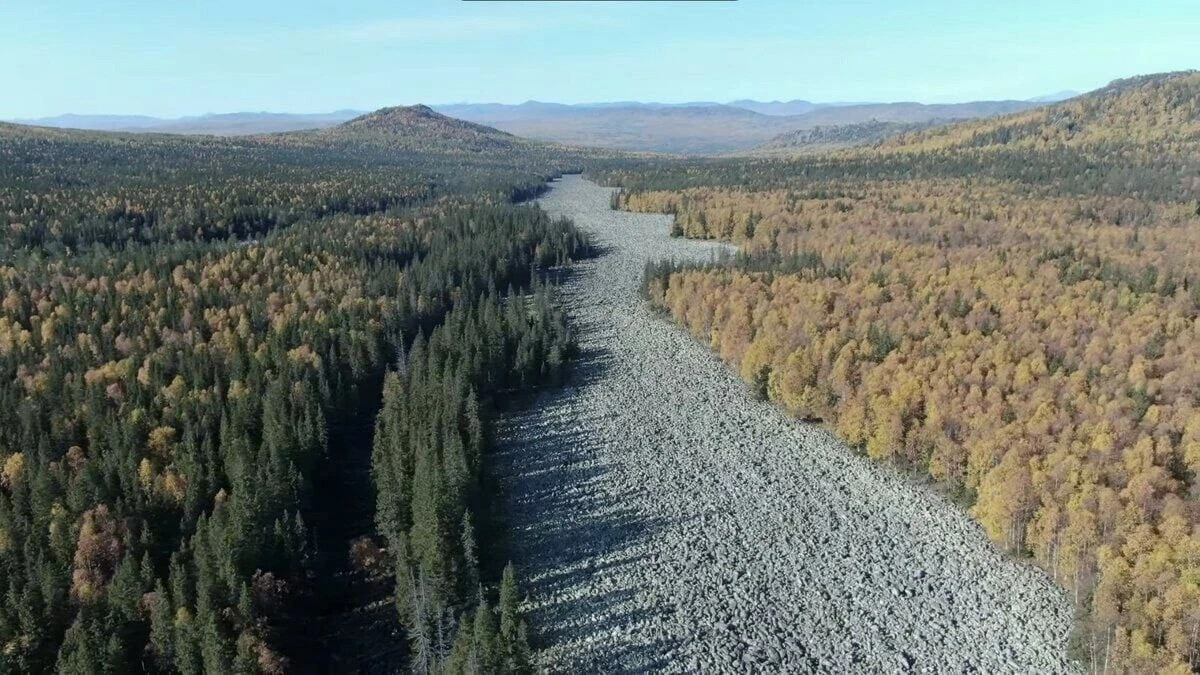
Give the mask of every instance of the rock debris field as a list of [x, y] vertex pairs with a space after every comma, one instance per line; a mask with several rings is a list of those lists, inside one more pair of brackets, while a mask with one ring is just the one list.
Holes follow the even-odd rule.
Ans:
[[561, 292], [581, 349], [567, 386], [545, 392], [500, 419], [493, 473], [505, 498], [514, 556], [524, 582], [538, 669], [555, 672], [639, 672], [649, 670], [692, 672], [1073, 672], [1065, 649], [1072, 611], [1067, 599], [1041, 571], [997, 553], [978, 526], [947, 500], [858, 455], [822, 428], [792, 420], [771, 405], [754, 400], [734, 373], [704, 346], [647, 307], [637, 291], [646, 260], [711, 258], [718, 245], [669, 238], [670, 217], [611, 211], [610, 191], [578, 176], [565, 176], [539, 202], [552, 215], [570, 217], [604, 249], [602, 255], [575, 265]]

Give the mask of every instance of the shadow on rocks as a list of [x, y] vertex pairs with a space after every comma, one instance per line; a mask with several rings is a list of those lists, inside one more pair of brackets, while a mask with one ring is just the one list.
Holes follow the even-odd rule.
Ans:
[[[530, 621], [536, 647], [589, 643], [580, 663], [557, 665], [609, 672], [640, 672], [665, 665], [679, 644], [655, 629], [673, 609], [646, 605], [638, 595], [639, 579], [629, 573], [651, 553], [650, 540], [667, 523], [625, 506], [628, 497], [601, 488], [615, 483], [604, 478], [611, 468], [595, 429], [614, 422], [601, 412], [578, 405], [578, 390], [604, 377], [613, 359], [606, 349], [582, 350], [574, 360], [564, 386], [510, 402], [497, 427], [498, 436], [491, 470], [505, 501], [509, 554], [518, 565], [531, 606]], [[593, 640], [599, 634], [608, 639]]]

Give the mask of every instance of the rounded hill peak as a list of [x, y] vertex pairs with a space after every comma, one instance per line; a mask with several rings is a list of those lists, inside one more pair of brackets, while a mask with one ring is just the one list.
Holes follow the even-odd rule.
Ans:
[[328, 130], [329, 134], [347, 138], [374, 139], [386, 139], [390, 144], [398, 141], [417, 147], [435, 147], [458, 150], [477, 150], [505, 148], [518, 144], [518, 138], [493, 128], [442, 115], [426, 105], [419, 105], [386, 107], [355, 118]]

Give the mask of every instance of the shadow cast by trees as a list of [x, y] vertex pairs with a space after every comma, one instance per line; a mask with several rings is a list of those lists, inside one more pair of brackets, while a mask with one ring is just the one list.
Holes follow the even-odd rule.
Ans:
[[508, 552], [520, 567], [531, 610], [531, 625], [536, 647], [585, 642], [599, 634], [624, 633], [618, 641], [593, 641], [582, 662], [558, 665], [575, 669], [603, 668], [607, 672], [640, 672], [667, 664], [677, 642], [648, 638], [638, 627], [671, 609], [645, 606], [638, 594], [637, 579], [624, 570], [647, 557], [651, 540], [667, 523], [626, 506], [622, 495], [603, 489], [613, 483], [603, 477], [613, 469], [606, 461], [601, 441], [589, 430], [608, 423], [600, 412], [580, 408], [578, 390], [604, 378], [613, 361], [606, 349], [584, 349], [577, 355], [565, 386], [511, 403], [498, 427], [500, 437], [492, 461], [492, 473], [508, 503], [506, 531], [513, 533]]

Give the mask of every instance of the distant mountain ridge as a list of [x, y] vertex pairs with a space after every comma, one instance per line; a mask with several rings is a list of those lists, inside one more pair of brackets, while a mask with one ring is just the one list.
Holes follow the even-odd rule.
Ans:
[[994, 116], [1023, 111], [1044, 105], [1036, 102], [1012, 100], [980, 101], [951, 104], [926, 104], [911, 102], [853, 104], [834, 107], [823, 107], [800, 116], [803, 120], [803, 125], [796, 128], [809, 128], [820, 126], [854, 124], [875, 121], [881, 122], [914, 123], [928, 122], [934, 120], [955, 120]]
[[742, 99], [728, 103], [728, 105], [742, 108], [766, 115], [797, 115], [807, 113], [818, 108], [831, 106], [836, 104], [814, 103], [806, 100], [778, 101], [761, 102], [756, 100]]
[[56, 116], [33, 119], [16, 119], [11, 121], [20, 124], [60, 128], [69, 128], [89, 130], [113, 130], [140, 129], [160, 125], [168, 121], [161, 118], [142, 115], [130, 115], [78, 114], [69, 113]]
[[[603, 106], [552, 104], [532, 101], [515, 105], [493, 104], [460, 104], [433, 107], [440, 112], [532, 139], [622, 150], [653, 151], [680, 154], [722, 154], [743, 151], [763, 145], [783, 134], [809, 129], [881, 122], [902, 125], [988, 117], [1027, 110], [1044, 104], [1027, 101], [982, 101], [954, 104], [889, 103], [819, 104], [797, 100], [766, 103], [739, 100], [733, 104], [640, 104]], [[790, 110], [807, 110], [797, 114], [775, 114]]]
[[538, 140], [611, 149], [689, 154], [718, 154], [742, 147], [750, 147], [778, 133], [781, 117], [771, 117], [740, 108], [722, 105], [654, 107], [646, 105], [603, 107], [556, 106], [552, 109], [524, 105], [496, 109], [492, 108], [474, 109], [463, 106], [441, 111], [470, 121], [488, 125], [519, 136]]
[[177, 118], [161, 118], [141, 115], [65, 114], [52, 117], [12, 120], [20, 124], [60, 128], [147, 133], [202, 134], [229, 136], [249, 135], [330, 127], [363, 114], [365, 111], [339, 110], [328, 113], [288, 113], [254, 112], [215, 113]]
[[[936, 120], [958, 120], [1012, 113], [1044, 104], [1034, 101], [983, 101], [953, 104], [889, 103], [817, 103], [800, 99], [766, 102], [744, 99], [728, 103], [698, 102], [672, 103], [644, 102], [606, 102], [575, 104], [529, 101], [520, 104], [460, 103], [431, 106], [427, 110], [531, 139], [613, 149], [688, 154], [721, 154], [747, 150], [766, 144], [782, 134], [808, 129], [872, 123], [921, 124]], [[15, 121], [35, 126], [143, 133], [202, 134], [237, 136], [332, 128], [368, 113], [348, 109], [325, 113], [303, 114], [262, 112], [240, 112], [167, 119], [136, 115], [70, 115]], [[837, 133], [843, 136], [861, 133], [863, 129]]]

